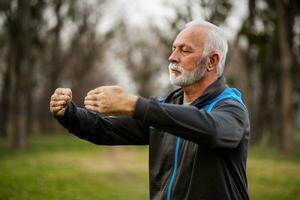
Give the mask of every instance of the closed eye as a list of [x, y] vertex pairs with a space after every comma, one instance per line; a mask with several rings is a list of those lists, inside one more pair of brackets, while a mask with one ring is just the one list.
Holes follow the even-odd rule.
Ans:
[[184, 53], [191, 53], [192, 51], [191, 50], [186, 48], [182, 48], [181, 51]]
[[182, 52], [187, 53], [191, 51], [188, 50], [182, 49]]
[[173, 52], [177, 49], [175, 48], [179, 48], [179, 50], [180, 52], [185, 54], [188, 53], [192, 53], [192, 50], [185, 45], [181, 45], [183, 46], [176, 46], [178, 47], [174, 46], [172, 48], [172, 52]]

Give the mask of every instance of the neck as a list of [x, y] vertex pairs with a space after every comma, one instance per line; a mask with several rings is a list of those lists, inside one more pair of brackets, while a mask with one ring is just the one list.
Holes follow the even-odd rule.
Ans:
[[183, 103], [190, 103], [197, 99], [199, 96], [203, 95], [204, 91], [215, 81], [218, 79], [216, 78], [207, 78], [203, 77], [202, 79], [198, 81], [191, 85], [187, 86], [183, 88], [184, 96]]

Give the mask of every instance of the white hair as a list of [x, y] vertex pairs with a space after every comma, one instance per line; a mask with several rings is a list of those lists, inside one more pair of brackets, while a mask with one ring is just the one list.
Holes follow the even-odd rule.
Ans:
[[217, 66], [217, 76], [219, 77], [223, 74], [228, 48], [227, 40], [224, 32], [222, 29], [211, 23], [203, 20], [194, 20], [186, 24], [184, 28], [191, 27], [202, 27], [207, 28], [208, 32], [207, 39], [205, 42], [204, 48], [203, 55], [206, 56], [211, 52], [214, 51], [218, 53], [220, 58], [220, 61]]

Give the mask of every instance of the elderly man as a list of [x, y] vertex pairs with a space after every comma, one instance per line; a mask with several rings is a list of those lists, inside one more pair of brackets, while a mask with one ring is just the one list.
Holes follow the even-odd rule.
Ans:
[[243, 103], [239, 92], [235, 89], [227, 86], [222, 75], [227, 52], [227, 42], [221, 29], [207, 21], [192, 21], [186, 25], [182, 31], [177, 35], [172, 47], [172, 52], [169, 58], [170, 63], [169, 70], [171, 83], [180, 87], [165, 98], [160, 100], [153, 98], [147, 99], [128, 94], [119, 86], [108, 86], [96, 88], [88, 93], [84, 101], [85, 109], [77, 107], [71, 99], [72, 94], [70, 89], [58, 88], [51, 97], [50, 110], [60, 123], [72, 133], [81, 138], [100, 145], [149, 145], [149, 155], [150, 199], [175, 199], [180, 200], [184, 199], [211, 200], [242, 200], [249, 199], [247, 191], [246, 164], [249, 135], [249, 122], [247, 109]]

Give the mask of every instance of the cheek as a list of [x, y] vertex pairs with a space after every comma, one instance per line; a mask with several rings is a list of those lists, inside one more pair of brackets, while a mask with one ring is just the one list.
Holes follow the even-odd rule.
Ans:
[[180, 65], [187, 71], [191, 72], [196, 69], [200, 60], [203, 59], [202, 56], [202, 54], [198, 53], [193, 53], [182, 57], [181, 60]]
[[191, 72], [197, 68], [197, 65], [198, 61], [196, 60], [187, 60], [184, 64], [183, 62], [181, 66], [187, 71]]

